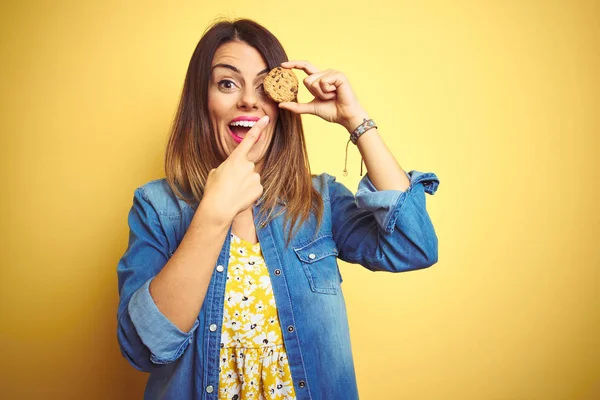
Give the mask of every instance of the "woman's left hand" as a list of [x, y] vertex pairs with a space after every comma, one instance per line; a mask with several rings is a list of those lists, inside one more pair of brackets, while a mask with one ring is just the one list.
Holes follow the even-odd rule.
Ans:
[[318, 116], [327, 121], [340, 124], [351, 132], [368, 116], [361, 106], [347, 78], [342, 72], [329, 69], [324, 71], [320, 71], [307, 61], [288, 61], [281, 64], [282, 68], [301, 69], [308, 75], [303, 82], [309, 91], [315, 98], [307, 103], [285, 102], [279, 104], [280, 108], [288, 110], [298, 114], [312, 114]]

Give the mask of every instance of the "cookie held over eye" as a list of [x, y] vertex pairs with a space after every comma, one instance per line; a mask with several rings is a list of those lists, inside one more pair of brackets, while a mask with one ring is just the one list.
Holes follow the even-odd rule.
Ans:
[[280, 67], [276, 67], [270, 71], [263, 81], [263, 87], [265, 92], [270, 98], [279, 103], [284, 102], [288, 102], [296, 100], [298, 91], [298, 81], [292, 70]]

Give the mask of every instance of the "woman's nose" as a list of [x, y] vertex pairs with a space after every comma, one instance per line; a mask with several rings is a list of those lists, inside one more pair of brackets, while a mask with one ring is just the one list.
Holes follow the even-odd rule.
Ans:
[[239, 108], [244, 109], [253, 109], [258, 108], [258, 102], [259, 100], [256, 91], [251, 87], [247, 87], [239, 93], [241, 93], [238, 103]]

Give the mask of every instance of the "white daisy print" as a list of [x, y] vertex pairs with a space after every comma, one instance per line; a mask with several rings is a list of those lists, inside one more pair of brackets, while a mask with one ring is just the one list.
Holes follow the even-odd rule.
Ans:
[[267, 331], [269, 332], [264, 332], [258, 334], [254, 339], [254, 343], [258, 345], [264, 346], [268, 346], [272, 344], [276, 343], [279, 337], [276, 333], [272, 331]]
[[249, 320], [242, 326], [242, 330], [246, 332], [246, 336], [254, 336], [258, 333], [262, 331], [265, 323], [264, 315], [260, 314], [249, 314]]
[[269, 276], [268, 275], [264, 276], [264, 275], [259, 278], [259, 287], [263, 290], [264, 290], [267, 295], [272, 293], [271, 281]]
[[282, 331], [277, 315], [277, 309], [268, 269], [265, 263], [259, 244], [254, 245], [232, 235], [230, 254], [230, 262], [228, 267], [223, 308], [223, 322], [220, 345], [219, 380], [219, 398], [230, 400], [255, 399], [274, 400], [295, 399], [294, 387], [284, 345]]

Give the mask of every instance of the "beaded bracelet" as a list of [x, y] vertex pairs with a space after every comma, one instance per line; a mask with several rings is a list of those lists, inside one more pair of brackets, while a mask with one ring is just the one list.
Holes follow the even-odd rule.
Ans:
[[[363, 134], [370, 129], [377, 127], [372, 119], [366, 120], [368, 119], [364, 118], [363, 123], [356, 128], [352, 133], [346, 145], [345, 166], [344, 165], [343, 175], [346, 176], [348, 175], [347, 170], [347, 166], [348, 146], [350, 142], [356, 145], [357, 139]], [[363, 159], [361, 156], [361, 170], [360, 175], [363, 176]]]
[[364, 118], [362, 123], [354, 130], [350, 136], [350, 141], [351, 139], [352, 143], [356, 145], [356, 143], [359, 137], [363, 134], [370, 129], [378, 127], [375, 124], [374, 120]]

